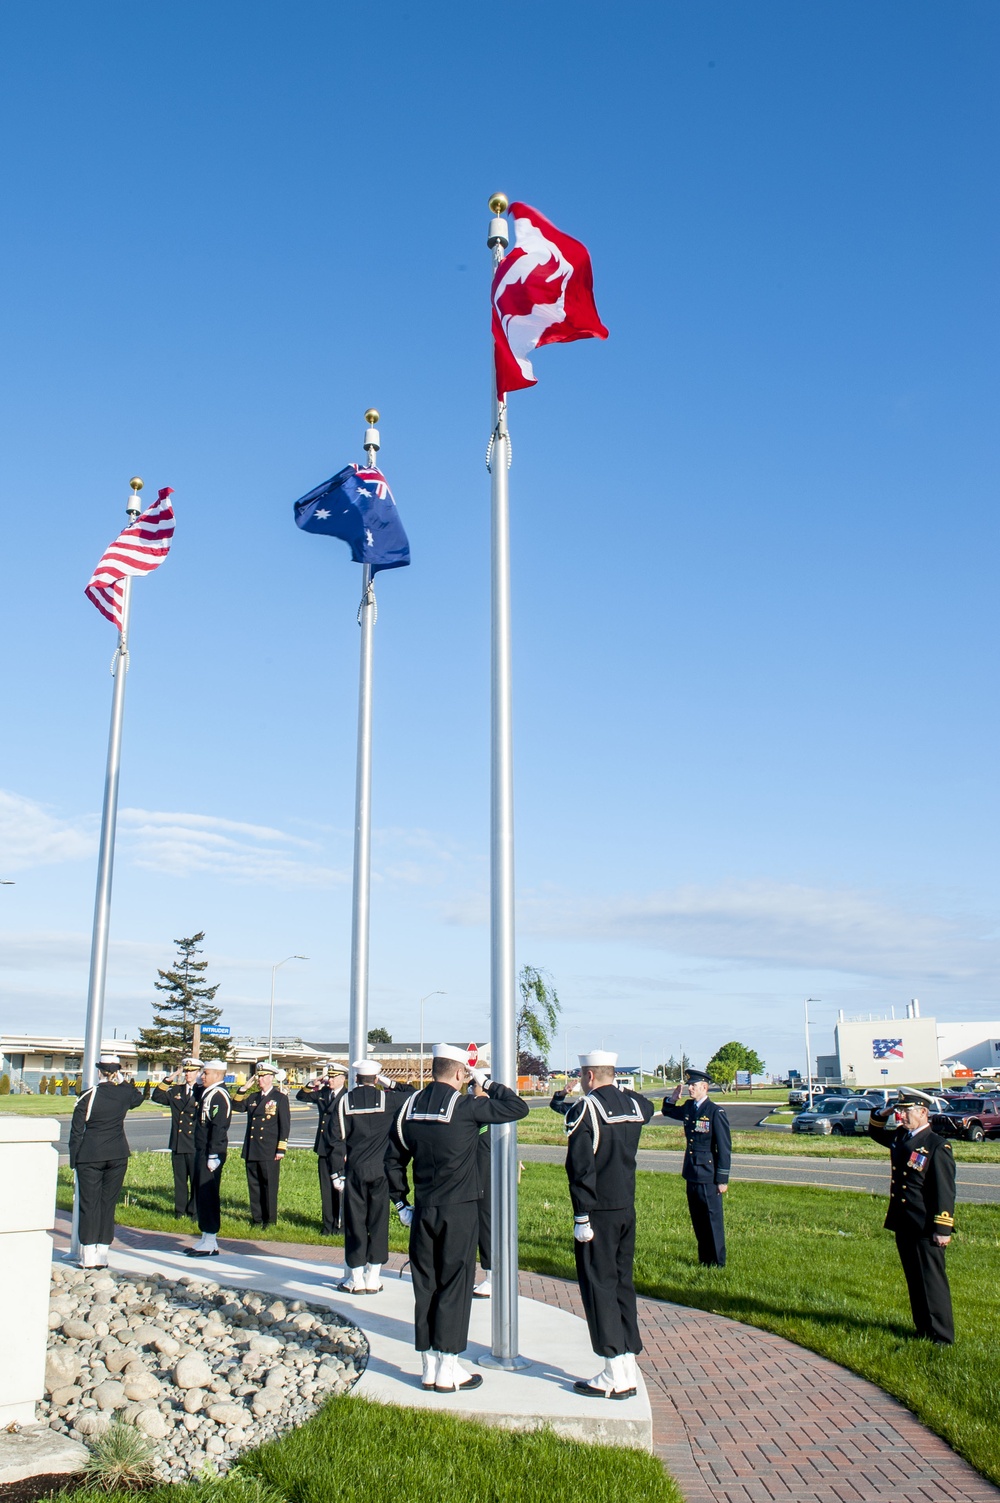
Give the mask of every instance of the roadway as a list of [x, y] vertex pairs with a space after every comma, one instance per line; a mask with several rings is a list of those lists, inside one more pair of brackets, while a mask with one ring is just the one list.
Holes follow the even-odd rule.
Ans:
[[[795, 1155], [746, 1154], [734, 1153], [732, 1177], [734, 1181], [820, 1186], [888, 1196], [889, 1181], [888, 1155], [884, 1160], [843, 1159], [832, 1153], [829, 1159]], [[959, 1197], [967, 1202], [1000, 1203], [1000, 1164], [958, 1163]], [[127, 1135], [133, 1151], [166, 1151], [168, 1144], [169, 1116], [144, 1112], [127, 1118]], [[290, 1147], [312, 1149], [317, 1115], [313, 1107], [294, 1105]], [[683, 1154], [678, 1150], [639, 1149], [638, 1168], [656, 1172], [679, 1173]], [[765, 1107], [759, 1104], [726, 1103], [726, 1110], [736, 1132], [756, 1126]], [[559, 1146], [520, 1144], [518, 1153], [523, 1162], [564, 1163], [565, 1151]], [[65, 1159], [70, 1118], [62, 1118], [59, 1151]], [[237, 1118], [237, 1142], [243, 1141]]]

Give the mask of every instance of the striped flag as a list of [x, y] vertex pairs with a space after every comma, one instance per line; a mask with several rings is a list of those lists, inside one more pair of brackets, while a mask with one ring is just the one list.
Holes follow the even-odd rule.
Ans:
[[122, 626], [123, 582], [126, 576], [146, 575], [156, 569], [166, 557], [174, 531], [174, 514], [169, 498], [173, 493], [171, 487], [159, 490], [157, 500], [118, 536], [104, 552], [85, 590], [87, 596], [102, 614], [120, 630]]

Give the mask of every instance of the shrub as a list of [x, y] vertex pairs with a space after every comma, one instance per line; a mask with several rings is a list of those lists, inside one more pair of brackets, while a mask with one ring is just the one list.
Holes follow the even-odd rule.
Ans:
[[48, 1078], [43, 1075], [40, 1079], [38, 1087], [38, 1093], [43, 1094], [47, 1093], [48, 1087]]
[[94, 1441], [85, 1469], [88, 1489], [109, 1493], [121, 1491], [132, 1491], [148, 1486], [155, 1478], [154, 1465], [157, 1453], [151, 1441], [134, 1426], [121, 1419], [115, 1419], [104, 1434]]
[[9, 1075], [5, 1072], [0, 1077], [0, 1095], [10, 1095], [10, 1080]]
[[70, 1085], [68, 1077], [64, 1075], [61, 1080], [59, 1088], [59, 1092], [63, 1097], [67, 1097], [69, 1095]]

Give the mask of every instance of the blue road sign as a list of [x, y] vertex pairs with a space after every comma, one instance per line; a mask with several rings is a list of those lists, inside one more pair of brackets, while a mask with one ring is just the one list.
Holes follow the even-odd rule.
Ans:
[[200, 1031], [202, 1036], [210, 1035], [215, 1036], [229, 1036], [231, 1032], [230, 1027], [225, 1025], [202, 1025]]

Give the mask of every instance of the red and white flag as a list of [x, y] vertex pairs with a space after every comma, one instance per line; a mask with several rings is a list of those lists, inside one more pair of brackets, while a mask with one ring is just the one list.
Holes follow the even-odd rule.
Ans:
[[126, 576], [146, 575], [156, 569], [167, 555], [174, 530], [174, 514], [169, 498], [173, 493], [171, 487], [159, 490], [157, 500], [118, 536], [104, 552], [85, 590], [87, 596], [102, 614], [120, 630], [122, 626], [123, 582]]
[[548, 343], [569, 342], [588, 337], [607, 338], [608, 331], [599, 318], [594, 298], [592, 267], [587, 247], [557, 229], [536, 210], [520, 202], [512, 202], [509, 210], [515, 224], [515, 245], [496, 269], [492, 285], [493, 323], [497, 395], [501, 402], [508, 392], [536, 385], [530, 357], [535, 348]]

